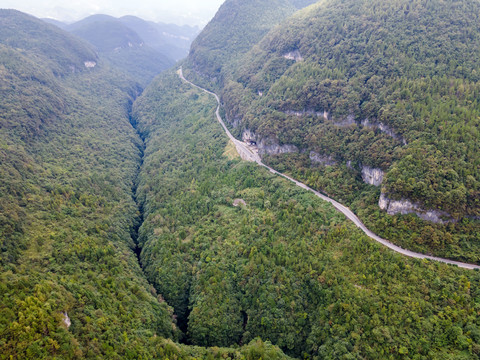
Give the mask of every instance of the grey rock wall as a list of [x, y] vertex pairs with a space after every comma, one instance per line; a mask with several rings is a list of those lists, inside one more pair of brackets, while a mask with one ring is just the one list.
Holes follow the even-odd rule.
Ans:
[[295, 51], [288, 52], [283, 55], [283, 57], [289, 60], [293, 60], [296, 62], [302, 61], [304, 60], [299, 50], [295, 50]]
[[362, 169], [362, 177], [365, 183], [376, 186], [380, 186], [382, 184], [385, 173], [380, 169], [378, 168], [371, 168], [367, 166], [363, 166]]
[[337, 162], [332, 158], [334, 157], [330, 156], [322, 155], [316, 152], [312, 151], [311, 151], [309, 155], [310, 160], [314, 163], [320, 164], [326, 166], [333, 166], [337, 164]]
[[384, 210], [390, 215], [402, 214], [404, 215], [413, 213], [422, 219], [430, 222], [444, 224], [453, 221], [451, 217], [448, 213], [436, 210], [425, 210], [421, 208], [418, 204], [414, 204], [409, 200], [405, 199], [399, 200], [392, 200], [387, 197], [386, 194], [382, 193], [379, 200], [379, 207]]

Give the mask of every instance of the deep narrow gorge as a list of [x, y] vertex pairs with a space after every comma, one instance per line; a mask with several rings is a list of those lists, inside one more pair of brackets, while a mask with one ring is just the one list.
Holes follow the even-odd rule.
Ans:
[[144, 161], [145, 151], [146, 148], [144, 135], [138, 131], [136, 122], [133, 117], [132, 114], [134, 103], [139, 96], [141, 96], [140, 92], [136, 97], [128, 106], [129, 121], [141, 141], [141, 142], [138, 146], [139, 153], [139, 157], [137, 169], [133, 181], [133, 185], [131, 189], [132, 193], [132, 197], [138, 209], [137, 213], [135, 217], [131, 231], [131, 236], [135, 245], [133, 250], [135, 253], [140, 267], [142, 267], [141, 262], [141, 253], [142, 249], [139, 243], [139, 233], [140, 229], [143, 224], [144, 220], [144, 207], [142, 202], [138, 198], [137, 194], [139, 179]]
[[[145, 200], [139, 193], [139, 184], [141, 180], [145, 160], [146, 146], [146, 142], [149, 135], [148, 132], [143, 132], [138, 128], [139, 124], [133, 115], [133, 109], [135, 105], [135, 101], [141, 96], [140, 92], [129, 107], [128, 111], [129, 115], [130, 123], [141, 141], [138, 147], [140, 154], [138, 165], [138, 170], [135, 176], [134, 185], [132, 188], [132, 197], [136, 204], [138, 209], [132, 229], [132, 236], [135, 246], [133, 250], [136, 255], [138, 263], [148, 281], [148, 277], [143, 264], [142, 253], [143, 247], [145, 244], [141, 242], [140, 235], [141, 229], [145, 221]], [[191, 343], [186, 335], [188, 328], [188, 317], [190, 313], [189, 304], [190, 295], [189, 294], [190, 290], [186, 288], [184, 296], [185, 302], [181, 308], [184, 309], [184, 312], [179, 313], [177, 309], [173, 308], [174, 314], [174, 323], [180, 329], [181, 333], [178, 338], [181, 343], [187, 344]], [[155, 287], [155, 282], [150, 280], [149, 283], [153, 285], [158, 293], [163, 297], [161, 292], [162, 288]]]
[[[226, 0], [193, 43], [189, 55], [174, 68], [163, 71], [172, 61], [160, 53], [169, 46], [152, 49], [143, 36], [156, 40], [166, 32], [189, 31], [187, 27], [163, 26], [131, 16], [94, 15], [62, 29], [16, 10], [0, 10], [0, 360], [74, 359], [267, 360], [309, 359], [314, 360], [480, 360], [480, 273], [441, 262], [451, 258], [477, 266], [480, 262], [480, 146], [479, 138], [480, 110], [480, 4], [478, 0], [323, 0]], [[255, 144], [262, 157], [250, 151]]]

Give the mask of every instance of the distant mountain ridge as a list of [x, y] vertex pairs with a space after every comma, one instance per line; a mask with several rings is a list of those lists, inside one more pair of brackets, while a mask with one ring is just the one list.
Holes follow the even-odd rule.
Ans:
[[[96, 62], [98, 57], [94, 50], [77, 38], [64, 33], [56, 27], [51, 25], [47, 25], [42, 21], [29, 15], [13, 10], [6, 10], [0, 9], [0, 25], [3, 29], [0, 33], [0, 42], [13, 48], [17, 48], [32, 52], [48, 61], [51, 71], [57, 75], [66, 75], [73, 72], [78, 72], [86, 71], [85, 62]], [[25, 26], [29, 26], [29, 33], [25, 32]], [[32, 41], [32, 37], [37, 38], [37, 41]]]
[[67, 27], [68, 31], [76, 35], [89, 41], [99, 52], [110, 52], [118, 49], [130, 47], [139, 47], [144, 45], [144, 41], [142, 39], [135, 31], [124, 25], [119, 21], [115, 19], [105, 19], [105, 20], [77, 23]]
[[53, 19], [42, 19], [70, 32], [81, 31], [81, 29], [91, 25], [96, 22], [98, 23], [110, 21], [111, 22], [120, 22], [133, 31], [150, 47], [172, 59], [179, 60], [187, 56], [191, 43], [200, 31], [199, 26], [194, 26], [170, 24], [159, 22], [147, 21], [135, 16], [128, 15], [118, 18], [109, 15], [101, 14], [92, 15], [79, 21], [69, 24]]
[[179, 60], [187, 56], [192, 42], [201, 30], [197, 26], [194, 27], [186, 25], [181, 26], [173, 24], [157, 23], [145, 20], [132, 16], [125, 16], [118, 19], [123, 23], [136, 31], [145, 42], [146, 44], [160, 52], [166, 54], [175, 60]]
[[106, 60], [115, 66], [122, 69], [127, 73], [140, 82], [143, 87], [147, 85], [154, 77], [174, 64], [174, 60], [162, 53], [146, 45], [143, 39], [132, 29], [124, 24], [119, 20], [113, 17], [106, 15], [93, 15], [73, 24], [63, 26], [64, 29], [87, 41], [92, 44], [101, 58]]

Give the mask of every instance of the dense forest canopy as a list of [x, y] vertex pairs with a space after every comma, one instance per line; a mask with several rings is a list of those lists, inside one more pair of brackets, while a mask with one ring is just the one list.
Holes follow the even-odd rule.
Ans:
[[[203, 346], [228, 346], [245, 344], [257, 337], [271, 341], [291, 356], [321, 359], [401, 359], [407, 353], [422, 358], [477, 357], [474, 334], [478, 328], [475, 286], [479, 279], [476, 272], [467, 272], [444, 265], [408, 259], [370, 241], [330, 205], [263, 169], [231, 156], [231, 145], [214, 118], [215, 101], [212, 97], [181, 81], [176, 73], [170, 72], [156, 79], [135, 104], [134, 117], [147, 145], [137, 195], [145, 211], [145, 220], [140, 230], [141, 260], [149, 280], [173, 308], [186, 342]], [[462, 337], [452, 340], [451, 331]]]
[[[480, 4], [477, 0], [453, 1], [412, 1], [408, 0], [384, 1], [329, 0], [319, 2], [296, 13], [274, 28], [240, 60], [236, 59], [236, 66], [221, 72], [223, 81], [219, 88], [228, 118], [238, 137], [246, 130], [256, 136], [257, 143], [295, 146], [299, 154], [278, 155], [269, 153], [271, 163], [301, 177], [311, 185], [347, 202], [359, 211], [369, 209], [364, 219], [378, 229], [395, 227], [390, 218], [377, 211], [381, 191], [391, 200], [409, 201], [423, 209], [437, 212], [454, 230], [443, 225], [425, 222], [412, 216], [396, 216], [397, 220], [419, 230], [434, 226], [437, 240], [422, 241], [416, 235], [397, 228], [397, 234], [383, 233], [392, 240], [425, 251], [475, 261], [479, 260], [478, 218], [480, 214], [480, 167], [478, 131], [480, 115], [479, 100], [480, 21]], [[382, 187], [376, 189], [363, 186], [362, 171], [366, 168], [384, 172]], [[192, 69], [197, 70], [202, 63], [192, 56]], [[327, 167], [318, 165], [313, 159], [326, 163]], [[214, 75], [208, 73], [208, 79], [215, 79]], [[386, 228], [379, 221], [389, 222]]]
[[[142, 139], [130, 123], [131, 104], [143, 90], [123, 72], [106, 65], [89, 46], [71, 35], [41, 21], [16, 11], [1, 11], [0, 46], [0, 335], [1, 359], [82, 359], [86, 358], [131, 359], [191, 359], [200, 358], [223, 359], [287, 359], [283, 352], [270, 343], [255, 339], [241, 348], [203, 348], [186, 346], [175, 343], [181, 336], [172, 308], [147, 280], [135, 255], [137, 232], [141, 217], [135, 198], [136, 180], [141, 164], [144, 146]], [[94, 62], [96, 67], [87, 67], [84, 62]], [[14, 25], [15, 33], [9, 30]]]
[[[83, 62], [97, 59], [90, 48], [68, 34], [21, 13], [2, 11], [1, 70], [0, 157], [0, 236], [1, 240], [0, 329], [1, 358], [29, 359], [50, 358], [91, 358], [99, 356], [118, 358], [128, 350], [139, 356], [144, 352], [141, 348], [153, 335], [174, 336], [172, 309], [158, 300], [155, 292], [146, 281], [136, 260], [131, 232], [138, 220], [137, 211], [131, 192], [141, 154], [141, 140], [129, 124], [128, 109], [139, 89], [121, 74], [99, 64], [93, 69], [86, 68]], [[5, 35], [12, 24], [16, 24], [15, 33]]]
[[97, 56], [94, 51], [78, 38], [69, 35], [52, 25], [47, 25], [42, 21], [33, 17], [14, 10], [8, 10], [0, 9], [0, 25], [2, 30], [0, 33], [0, 40], [1, 44], [19, 50], [28, 51], [30, 55], [40, 57], [47, 63], [43, 64], [56, 75], [66, 75], [75, 71], [86, 71], [84, 63], [88, 61], [97, 62]]
[[[93, 17], [80, 24], [97, 43], [97, 48], [56, 27], [16, 11], [0, 10], [0, 349], [0, 359], [261, 359], [478, 359], [480, 355], [480, 272], [404, 257], [372, 241], [329, 204], [255, 164], [242, 161], [215, 118], [216, 99], [180, 79], [175, 68], [165, 72], [143, 89], [157, 70], [149, 66], [140, 37], [109, 17]], [[227, 0], [193, 45], [188, 59], [182, 65], [189, 79], [222, 95], [222, 113], [240, 138], [246, 130], [262, 147], [298, 149], [289, 153], [261, 152], [265, 162], [350, 205], [373, 230], [409, 248], [479, 262], [478, 189], [479, 5], [478, 1], [344, 0], [302, 1]], [[393, 200], [408, 199], [428, 209], [441, 210], [449, 222], [434, 224], [412, 214], [390, 216], [377, 207], [381, 193]], [[364, 183], [361, 175], [366, 168], [386, 172], [381, 188]], [[127, 45], [124, 59], [112, 50]], [[89, 31], [107, 26], [113, 33]], [[127, 64], [139, 60], [134, 70]]]
[[289, 0], [227, 0], [221, 7], [213, 19], [202, 31], [192, 44], [188, 60], [195, 70], [208, 79], [213, 81], [213, 85], [221, 84], [225, 75], [234, 68], [236, 63], [241, 60], [241, 56], [254, 46], [273, 27], [294, 13], [296, 9]]

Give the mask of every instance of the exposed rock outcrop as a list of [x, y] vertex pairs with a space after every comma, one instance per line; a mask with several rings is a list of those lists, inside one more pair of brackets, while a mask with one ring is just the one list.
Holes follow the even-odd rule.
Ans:
[[284, 111], [285, 114], [299, 117], [307, 115], [319, 117], [323, 117], [326, 120], [328, 120], [329, 114], [327, 111], [317, 111], [304, 109], [304, 110], [301, 111], [289, 110]]
[[299, 151], [298, 147], [294, 145], [289, 144], [279, 145], [274, 139], [268, 138], [270, 139], [262, 139], [257, 143], [258, 151], [259, 155], [275, 155], [289, 153], [298, 153]]
[[241, 199], [235, 199], [233, 203], [233, 206], [236, 207], [241, 206], [239, 205], [247, 206], [247, 202], [246, 204], [245, 200]]
[[63, 322], [68, 329], [71, 325], [71, 321], [67, 313], [68, 312], [64, 312], [62, 313], [63, 315]]
[[425, 210], [421, 208], [418, 204], [414, 204], [410, 201], [405, 199], [399, 200], [392, 200], [387, 197], [386, 194], [382, 193], [379, 200], [379, 207], [384, 210], [390, 215], [402, 214], [404, 215], [413, 213], [422, 219], [430, 222], [443, 224], [454, 221], [449, 214], [445, 212], [437, 210]]
[[339, 127], [348, 127], [356, 124], [355, 120], [354, 115], [348, 115], [346, 118], [339, 120], [334, 121], [334, 125], [338, 126]]
[[402, 136], [398, 134], [391, 128], [387, 125], [386, 125], [381, 122], [378, 123], [374, 121], [372, 121], [367, 118], [361, 122], [361, 125], [368, 128], [375, 128], [397, 140], [402, 141], [403, 145], [407, 145], [406, 141]]
[[298, 147], [294, 145], [288, 144], [280, 145], [276, 139], [270, 138], [266, 138], [258, 139], [255, 133], [249, 129], [245, 129], [242, 134], [242, 141], [248, 144], [255, 143], [258, 149], [258, 153], [260, 156], [265, 155], [275, 155], [287, 153], [298, 153], [299, 151]]
[[362, 169], [362, 177], [364, 182], [368, 184], [376, 186], [380, 186], [382, 184], [385, 173], [380, 169], [378, 168], [371, 168], [367, 166], [363, 166]]
[[336, 119], [331, 118], [330, 114], [327, 110], [317, 111], [310, 109], [305, 109], [300, 111], [296, 110], [286, 110], [282, 112], [286, 114], [300, 117], [308, 115], [311, 116], [322, 117], [326, 120], [332, 121], [335, 126], [342, 127], [348, 127], [353, 125], [357, 125], [355, 118], [353, 114], [351, 114], [344, 118]]
[[242, 134], [242, 141], [247, 143], [253, 141], [257, 142], [256, 141], [256, 134], [252, 131], [248, 129], [245, 129]]
[[96, 66], [96, 62], [92, 61], [88, 61], [84, 62], [85, 67], [88, 68], [94, 68]]
[[330, 156], [322, 155], [316, 152], [312, 151], [311, 151], [309, 155], [310, 160], [314, 163], [320, 164], [326, 166], [333, 166], [337, 164], [337, 162], [332, 158], [334, 157]]
[[289, 60], [293, 60], [297, 62], [303, 61], [304, 60], [299, 51], [300, 50], [296, 50], [284, 54], [283, 57]]

